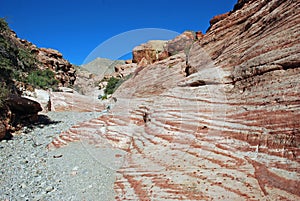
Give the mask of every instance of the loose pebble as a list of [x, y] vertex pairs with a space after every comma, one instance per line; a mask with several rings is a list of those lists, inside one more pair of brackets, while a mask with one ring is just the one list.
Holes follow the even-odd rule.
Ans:
[[[85, 198], [78, 197], [78, 192], [74, 192], [73, 189], [89, 188], [89, 183], [84, 186], [78, 186], [78, 181], [74, 180], [68, 180], [68, 177], [72, 177], [66, 172], [75, 171], [77, 173], [81, 167], [75, 165], [61, 164], [63, 166], [58, 169], [57, 164], [52, 164], [54, 159], [59, 164], [60, 160], [64, 159], [63, 154], [50, 153], [46, 146], [48, 144], [63, 131], [68, 130], [71, 126], [83, 121], [86, 121], [101, 115], [101, 113], [91, 113], [85, 112], [81, 113], [75, 112], [50, 112], [47, 114], [54, 123], [46, 125], [39, 125], [31, 127], [24, 127], [21, 132], [13, 135], [14, 136], [12, 140], [2, 140], [0, 143], [0, 162], [1, 166], [0, 171], [0, 200], [50, 200], [54, 201], [59, 200], [81, 200]], [[86, 181], [87, 182], [101, 182], [101, 178], [95, 176], [94, 178]], [[77, 178], [77, 176], [71, 178]], [[88, 200], [94, 200], [93, 198]]]

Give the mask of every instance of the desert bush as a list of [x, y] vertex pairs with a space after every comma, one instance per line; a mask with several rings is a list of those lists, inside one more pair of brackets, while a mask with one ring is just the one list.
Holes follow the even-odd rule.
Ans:
[[104, 91], [105, 94], [110, 95], [108, 94], [113, 94], [116, 89], [117, 89], [117, 85], [120, 79], [113, 77], [111, 77], [108, 81], [107, 85]]
[[33, 54], [27, 49], [25, 49], [19, 48], [18, 51], [17, 57], [20, 62], [19, 63], [22, 70], [25, 71], [35, 69], [37, 64], [37, 60]]
[[5, 102], [5, 100], [9, 94], [9, 90], [8, 89], [4, 83], [0, 83], [0, 108], [2, 108]]
[[55, 73], [52, 71], [48, 69], [44, 69], [46, 70], [37, 70], [30, 72], [26, 79], [25, 78], [25, 82], [34, 86], [35, 87], [45, 89], [52, 88], [56, 88], [58, 84], [58, 82], [55, 78]]
[[106, 87], [104, 91], [104, 92], [106, 96], [110, 94], [113, 94], [121, 84], [122, 84], [127, 80], [132, 77], [132, 74], [130, 74], [122, 78], [118, 78], [112, 77], [109, 79]]
[[102, 100], [106, 100], [108, 98], [107, 95], [108, 94], [106, 94], [102, 96], [101, 99]]
[[7, 30], [8, 29], [8, 25], [5, 19], [6, 18], [0, 18], [0, 31]]

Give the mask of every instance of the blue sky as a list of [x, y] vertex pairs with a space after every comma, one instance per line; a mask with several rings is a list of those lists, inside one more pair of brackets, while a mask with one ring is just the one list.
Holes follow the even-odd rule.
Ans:
[[[5, 17], [11, 27], [17, 34], [21, 38], [26, 39], [40, 47], [54, 48], [62, 52], [65, 58], [74, 64], [81, 65], [89, 54], [98, 46], [104, 42], [117, 35], [131, 30], [147, 28], [157, 28], [181, 33], [186, 30], [200, 31], [205, 32], [209, 26], [209, 20], [214, 16], [232, 10], [237, 0], [177, 0], [170, 1], [162, 0], [97, 0], [78, 0], [74, 1], [64, 0], [0, 0], [0, 17]], [[170, 35], [154, 39], [167, 39], [174, 36]], [[118, 47], [111, 49], [104, 52], [113, 51]], [[104, 56], [100, 53], [99, 57]], [[130, 40], [134, 40], [133, 36]]]

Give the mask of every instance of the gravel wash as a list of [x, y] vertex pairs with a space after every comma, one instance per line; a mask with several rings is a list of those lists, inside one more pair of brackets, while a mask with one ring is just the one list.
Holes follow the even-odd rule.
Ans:
[[115, 155], [125, 154], [122, 151], [109, 148], [97, 147], [93, 146], [81, 141], [72, 143], [59, 149], [49, 150], [46, 147], [51, 141], [63, 131], [67, 130], [74, 124], [98, 117], [102, 113], [90, 112], [79, 113], [77, 112], [50, 112], [45, 116], [41, 116], [40, 124], [30, 127], [26, 127], [14, 135], [13, 140], [5, 140], [0, 142], [0, 201], [29, 200], [48, 200], [92, 200], [99, 201], [114, 200], [114, 194], [113, 187], [117, 169], [121, 166], [122, 161], [116, 161]]

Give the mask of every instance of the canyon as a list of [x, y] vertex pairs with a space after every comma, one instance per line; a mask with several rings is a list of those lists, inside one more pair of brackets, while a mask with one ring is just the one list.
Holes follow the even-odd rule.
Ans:
[[113, 149], [124, 150], [123, 154], [115, 155], [116, 160], [122, 160], [122, 166], [116, 170], [117, 176], [114, 184], [115, 200], [300, 200], [300, 86], [299, 82], [300, 68], [300, 2], [295, 0], [239, 0], [232, 11], [215, 17], [210, 21], [211, 25], [206, 34], [199, 34], [189, 43], [174, 54], [162, 55], [161, 59], [151, 51], [144, 51], [144, 57], [140, 47], [134, 54], [138, 66], [135, 70], [134, 75], [122, 84], [113, 95], [108, 113], [97, 118], [77, 124], [62, 133], [48, 145], [48, 149], [56, 149], [76, 141], [85, 141], [96, 147], [109, 147]]

